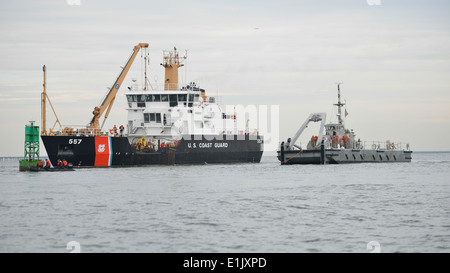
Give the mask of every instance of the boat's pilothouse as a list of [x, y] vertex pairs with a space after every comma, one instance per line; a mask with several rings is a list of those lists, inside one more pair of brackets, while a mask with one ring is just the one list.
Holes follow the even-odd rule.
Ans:
[[126, 94], [128, 105], [128, 124], [127, 133], [130, 138], [142, 137], [143, 136], [161, 139], [178, 139], [186, 135], [242, 135], [250, 130], [242, 127], [238, 128], [237, 118], [234, 113], [224, 113], [220, 106], [216, 102], [216, 97], [206, 96], [205, 90], [198, 87], [195, 83], [192, 82], [183, 86], [177, 90], [148, 90], [138, 89], [137, 86], [130, 87]]

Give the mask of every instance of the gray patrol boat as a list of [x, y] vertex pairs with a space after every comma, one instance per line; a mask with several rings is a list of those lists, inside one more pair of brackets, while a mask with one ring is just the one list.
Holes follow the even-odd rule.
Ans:
[[[279, 148], [277, 156], [282, 165], [293, 164], [332, 164], [355, 163], [384, 162], [411, 162], [411, 151], [408, 143], [404, 144], [387, 141], [380, 142], [372, 141], [371, 142], [358, 140], [353, 130], [349, 130], [345, 128], [341, 113], [342, 113], [342, 107], [346, 104], [341, 102], [340, 85], [338, 83], [338, 103], [334, 104], [338, 109], [338, 122], [326, 124], [326, 113], [311, 113], [303, 124], [293, 137], [281, 142]], [[305, 149], [295, 144], [310, 122], [320, 122], [320, 127], [318, 136], [312, 136]], [[346, 116], [348, 111], [345, 111]]]

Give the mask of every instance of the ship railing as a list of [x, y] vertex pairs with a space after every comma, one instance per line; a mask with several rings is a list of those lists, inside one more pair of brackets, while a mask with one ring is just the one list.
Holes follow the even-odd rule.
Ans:
[[[175, 83], [150, 83], [147, 90], [150, 91], [179, 91], [181, 90], [186, 91], [190, 91], [187, 89], [183, 89], [181, 84]], [[131, 87], [130, 91], [142, 92], [142, 89], [145, 89], [140, 85], [134, 84]]]
[[176, 83], [153, 83], [149, 89], [151, 90], [160, 91], [179, 91], [182, 86], [180, 84]]
[[218, 105], [223, 105], [223, 98], [220, 96], [207, 96], [206, 101], [206, 103], [214, 103]]
[[117, 131], [116, 135], [112, 129], [106, 130], [94, 129], [86, 127], [88, 126], [76, 125], [64, 125], [62, 129], [58, 130], [50, 130], [50, 132], [46, 135], [53, 136], [72, 136], [76, 137], [89, 136], [119, 136], [120, 132], [120, 131], [117, 127]]
[[[363, 143], [359, 142], [360, 147], [358, 148], [361, 149], [382, 150], [405, 150], [409, 151], [410, 147], [409, 143], [396, 142], [386, 141], [364, 141]], [[358, 143], [355, 145], [358, 146]]]
[[[196, 85], [185, 84], [177, 83], [151, 83], [148, 87], [148, 91], [180, 91], [195, 92], [204, 91], [206, 90]], [[130, 88], [131, 93], [132, 92], [142, 92], [143, 86], [141, 85], [133, 84]]]
[[[355, 141], [353, 147], [349, 146], [341, 147], [340, 145], [336, 146], [331, 145], [331, 143], [327, 142], [326, 141], [325, 148], [328, 149], [351, 149], [349, 148], [364, 150], [368, 149], [369, 150], [394, 150], [401, 151], [403, 150], [410, 151], [410, 147], [409, 143], [396, 142], [386, 141], [367, 141], [357, 142]], [[293, 145], [297, 148], [300, 149], [302, 146], [301, 141], [298, 145]], [[315, 149], [319, 149], [320, 145], [317, 145]], [[279, 146], [282, 145], [280, 141]]]

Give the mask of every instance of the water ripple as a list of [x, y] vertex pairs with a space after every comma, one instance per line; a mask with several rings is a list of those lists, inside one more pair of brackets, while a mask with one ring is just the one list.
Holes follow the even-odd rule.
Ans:
[[450, 154], [415, 154], [412, 164], [361, 164], [346, 166], [278, 166], [273, 158], [264, 158], [261, 164], [219, 164], [180, 166], [157, 166], [134, 168], [84, 169], [69, 173], [18, 173], [16, 161], [0, 161], [0, 243], [0, 252], [67, 252], [66, 246], [69, 241], [79, 241], [82, 252], [367, 252], [367, 242], [376, 241], [380, 243], [382, 252], [449, 252], [450, 246]]

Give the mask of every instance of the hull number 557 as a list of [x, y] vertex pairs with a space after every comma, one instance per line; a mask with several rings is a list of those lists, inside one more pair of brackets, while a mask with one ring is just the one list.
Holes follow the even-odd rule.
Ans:
[[82, 139], [69, 139], [69, 144], [75, 144], [76, 145], [81, 143], [82, 141]]

